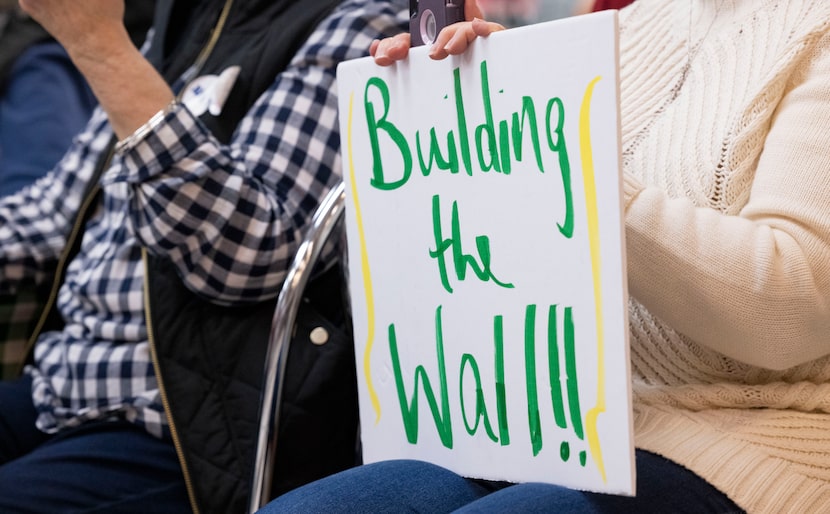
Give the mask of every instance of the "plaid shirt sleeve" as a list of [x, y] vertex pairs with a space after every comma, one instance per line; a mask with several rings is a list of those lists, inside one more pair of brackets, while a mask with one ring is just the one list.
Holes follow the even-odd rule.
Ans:
[[103, 111], [98, 110], [93, 115], [85, 131], [79, 135], [65, 156], [50, 173], [14, 195], [10, 195], [0, 200], [0, 380], [13, 378], [19, 372], [26, 354], [27, 343], [48, 294], [54, 268], [63, 249], [84, 192], [94, 174], [96, 164], [106, 150], [112, 134]]
[[242, 120], [229, 145], [222, 147], [184, 106], [178, 106], [137, 145], [123, 155], [126, 166], [115, 167], [104, 183], [127, 182], [132, 186], [131, 217], [133, 233], [150, 252], [170, 256], [190, 289], [221, 304], [263, 300], [276, 294], [311, 217], [320, 200], [341, 178], [335, 74], [337, 64], [343, 60], [365, 56], [372, 40], [398, 33], [406, 27], [408, 12], [404, 0], [345, 0], [319, 25], [285, 71], [279, 75]]
[[50, 173], [15, 194], [0, 199], [0, 295], [15, 295], [20, 284], [34, 282], [39, 285], [51, 279], [51, 273], [64, 248], [68, 236], [73, 227], [73, 221], [99, 161], [108, 147], [112, 133], [104, 113], [99, 108], [93, 114], [85, 130], [77, 136], [66, 154]]

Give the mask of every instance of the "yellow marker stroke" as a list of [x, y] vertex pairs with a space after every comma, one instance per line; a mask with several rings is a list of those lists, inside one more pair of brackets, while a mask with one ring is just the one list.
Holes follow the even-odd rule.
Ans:
[[601, 77], [597, 76], [587, 86], [580, 109], [579, 125], [580, 153], [582, 163], [588, 225], [588, 230], [594, 291], [595, 309], [597, 324], [597, 392], [596, 405], [586, 413], [586, 431], [591, 455], [601, 474], [603, 481], [607, 481], [597, 429], [597, 417], [606, 410], [605, 395], [604, 340], [601, 277], [601, 261], [596, 188], [592, 155], [590, 127], [590, 105], [594, 87]]
[[367, 339], [363, 359], [364, 372], [371, 402], [376, 414], [375, 424], [379, 423], [381, 412], [380, 402], [373, 384], [371, 374], [371, 353], [374, 341], [374, 330], [375, 326], [373, 292], [365, 235], [357, 189], [353, 155], [352, 140], [353, 106], [354, 93], [351, 93], [349, 102], [347, 143], [348, 149], [349, 173], [352, 193], [355, 209], [355, 218], [358, 231], [361, 257], [361, 267], [363, 276], [367, 310]]

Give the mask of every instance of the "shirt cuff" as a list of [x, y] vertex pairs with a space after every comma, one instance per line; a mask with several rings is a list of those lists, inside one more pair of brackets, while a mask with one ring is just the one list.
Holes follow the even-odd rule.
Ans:
[[174, 100], [133, 133], [116, 145], [115, 153], [123, 159], [123, 166], [113, 166], [105, 175], [102, 181], [104, 185], [120, 182], [135, 183], [145, 182], [168, 170], [192, 153], [211, 137], [208, 129], [181, 103]]
[[177, 99], [173, 99], [165, 108], [159, 111], [154, 115], [144, 124], [137, 129], [131, 134], [125, 138], [117, 142], [114, 149], [117, 154], [122, 155], [136, 147], [140, 143], [164, 121], [167, 115], [175, 110], [179, 103]]

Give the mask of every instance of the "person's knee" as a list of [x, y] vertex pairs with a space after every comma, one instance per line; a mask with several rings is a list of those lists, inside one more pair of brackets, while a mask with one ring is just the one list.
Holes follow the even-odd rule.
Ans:
[[391, 460], [368, 464], [347, 470], [312, 483], [281, 496], [262, 509], [260, 514], [303, 512], [398, 512], [406, 511], [427, 512], [447, 512], [479, 498], [487, 493], [485, 489], [445, 468], [430, 463], [414, 460]]

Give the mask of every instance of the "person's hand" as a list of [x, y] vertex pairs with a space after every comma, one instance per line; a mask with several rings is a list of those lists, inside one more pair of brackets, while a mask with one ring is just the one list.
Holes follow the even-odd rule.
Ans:
[[[432, 59], [440, 60], [445, 58], [449, 55], [459, 55], [466, 51], [472, 41], [479, 37], [487, 37], [492, 33], [505, 29], [502, 25], [492, 22], [488, 22], [478, 17], [475, 17], [471, 20], [453, 24], [446, 27], [441, 31], [435, 41], [430, 48], [429, 55]], [[472, 3], [469, 0], [467, 4]]]
[[[503, 26], [497, 23], [484, 21], [482, 12], [476, 0], [465, 0], [465, 17], [467, 21], [453, 24], [442, 29], [429, 51], [429, 56], [436, 60], [445, 58], [449, 55], [457, 55], [466, 51], [472, 41], [478, 37], [486, 37], [496, 31], [504, 30]], [[370, 55], [374, 58], [376, 63], [382, 66], [387, 66], [407, 57], [412, 43], [408, 32], [389, 38], [373, 41], [370, 47]]]
[[96, 54], [107, 51], [121, 44], [127, 33], [123, 23], [124, 13], [124, 0], [19, 0], [20, 7], [51, 34], [70, 54]]
[[394, 36], [380, 40], [373, 40], [370, 46], [370, 54], [378, 65], [384, 66], [388, 66], [397, 61], [406, 59], [411, 45], [411, 37], [409, 33], [402, 33]]

